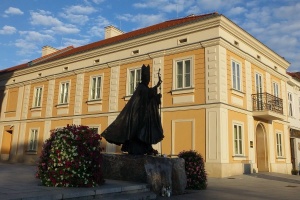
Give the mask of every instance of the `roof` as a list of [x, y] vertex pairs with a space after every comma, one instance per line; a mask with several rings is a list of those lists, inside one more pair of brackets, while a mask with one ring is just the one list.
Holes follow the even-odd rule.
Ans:
[[2, 70], [0, 70], [0, 74], [1, 73], [13, 72], [13, 71], [25, 68], [34, 64], [41, 63], [39, 62], [45, 61], [51, 58], [61, 54], [74, 48], [73, 46], [69, 46], [67, 47], [57, 51], [41, 57], [31, 61], [27, 63], [22, 64], [9, 68]]
[[[199, 15], [192, 15], [182, 18], [167, 21], [147, 27], [126, 33], [113, 37], [102, 40], [82, 46], [75, 48], [66, 48], [48, 55], [45, 60], [45, 56], [29, 62], [32, 66], [38, 63], [44, 63], [56, 60], [88, 51], [117, 43], [126, 41], [135, 38], [140, 37], [157, 32], [180, 26], [186, 25], [186, 24], [213, 17], [221, 15], [216, 12], [207, 14]], [[4, 73], [9, 72], [28, 67], [27, 63], [19, 65], [0, 71], [0, 73]]]
[[298, 79], [299, 81], [300, 79], [300, 72], [287, 72], [287, 74], [294, 78]]

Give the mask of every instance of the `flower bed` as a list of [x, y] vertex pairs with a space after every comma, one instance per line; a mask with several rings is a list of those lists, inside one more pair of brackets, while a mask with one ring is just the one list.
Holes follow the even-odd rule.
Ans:
[[190, 150], [192, 151], [183, 151], [179, 153], [178, 157], [183, 158], [185, 161], [185, 168], [187, 179], [187, 189], [195, 189], [199, 190], [202, 189], [206, 189], [207, 185], [207, 176], [205, 171], [204, 162], [204, 161], [201, 155], [195, 151]]
[[44, 142], [42, 153], [39, 160], [36, 177], [40, 179], [43, 185], [47, 186], [64, 187], [93, 187], [100, 184], [104, 181], [101, 168], [102, 166], [102, 158], [100, 144], [101, 139], [100, 135], [95, 132], [94, 129], [84, 126], [69, 125], [66, 127], [57, 129], [52, 131], [50, 138]]

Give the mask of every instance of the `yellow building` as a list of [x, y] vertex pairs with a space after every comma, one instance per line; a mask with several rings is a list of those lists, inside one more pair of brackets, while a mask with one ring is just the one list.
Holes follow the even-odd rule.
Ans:
[[[158, 70], [162, 75], [162, 99], [161, 114], [165, 138], [162, 142], [154, 146], [161, 154], [176, 155], [183, 150], [195, 150], [202, 154], [206, 162], [206, 169], [209, 176], [224, 177], [237, 174], [266, 171], [290, 173], [291, 167], [289, 136], [286, 102], [287, 77], [286, 73], [289, 63], [227, 18], [217, 13], [205, 14], [207, 15], [192, 16], [168, 21], [131, 32], [125, 33], [112, 26], [106, 27], [104, 40], [76, 48], [70, 47], [60, 50], [48, 46], [44, 46], [42, 57], [25, 64], [0, 71], [1, 114], [0, 129], [0, 151], [1, 159], [13, 162], [34, 162], [41, 151], [43, 142], [49, 137], [50, 130], [70, 124], [82, 124], [97, 128], [100, 133], [113, 121], [129, 99], [140, 77], [140, 69], [143, 64], [151, 66], [152, 79], [151, 86], [156, 84]], [[120, 152], [120, 147], [104, 142], [102, 144], [106, 152]]]

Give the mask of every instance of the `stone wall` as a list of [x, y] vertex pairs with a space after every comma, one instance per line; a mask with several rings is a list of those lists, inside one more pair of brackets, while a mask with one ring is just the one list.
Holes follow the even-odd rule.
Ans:
[[173, 194], [183, 194], [186, 187], [186, 181], [185, 166], [184, 159], [180, 158], [170, 158], [155, 156], [140, 156], [124, 154], [109, 154], [103, 153], [103, 170], [104, 178], [107, 179], [119, 180], [146, 183], [150, 185], [152, 191], [158, 194], [160, 194], [163, 186], [170, 186]]

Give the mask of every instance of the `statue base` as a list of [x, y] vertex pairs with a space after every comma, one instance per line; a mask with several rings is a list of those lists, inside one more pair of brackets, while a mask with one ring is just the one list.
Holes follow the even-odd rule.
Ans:
[[120, 154], [111, 154], [103, 153], [103, 164], [102, 166], [104, 178], [107, 179], [119, 180], [136, 182], [147, 183], [150, 185], [152, 191], [157, 194], [161, 194], [162, 188], [170, 186], [173, 194], [183, 194], [185, 190], [187, 181], [185, 171], [185, 164], [184, 159], [180, 158], [171, 158], [155, 156], [136, 155]]

